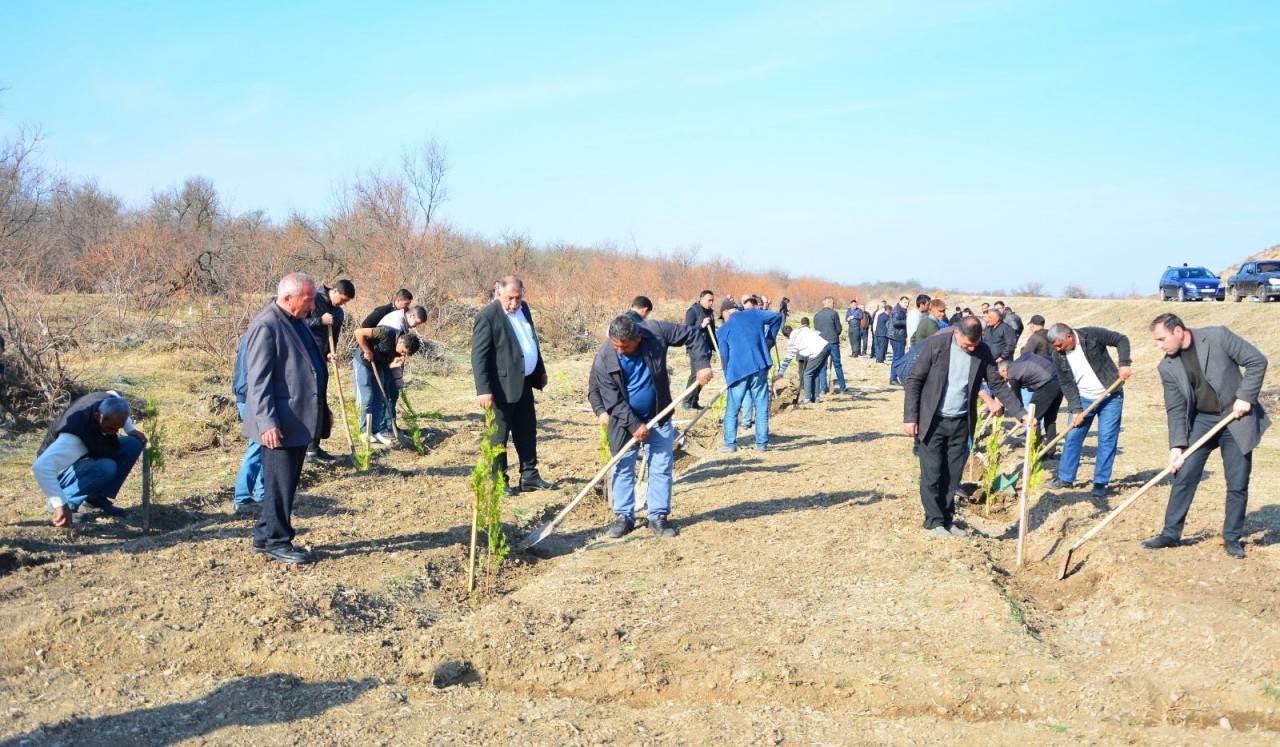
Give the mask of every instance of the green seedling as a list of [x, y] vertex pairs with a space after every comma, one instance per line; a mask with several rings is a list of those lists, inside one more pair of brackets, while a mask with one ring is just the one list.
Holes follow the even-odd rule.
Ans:
[[360, 437], [361, 429], [359, 421], [360, 411], [356, 406], [354, 398], [349, 398], [350, 407], [346, 409], [348, 419], [347, 426], [354, 435], [358, 436], [353, 441], [353, 459], [355, 467], [358, 471], [365, 471], [369, 469], [372, 451], [369, 439]]
[[986, 460], [980, 482], [980, 486], [986, 497], [986, 505], [991, 505], [994, 501], [994, 486], [999, 473], [999, 448], [1004, 435], [1003, 416], [995, 416], [991, 431], [983, 441], [983, 452]]
[[485, 573], [491, 589], [501, 564], [511, 549], [501, 525], [501, 502], [504, 492], [504, 486], [500, 477], [495, 473], [494, 464], [498, 456], [505, 451], [505, 444], [493, 445], [491, 440], [496, 428], [493, 408], [486, 408], [484, 425], [478, 447], [479, 453], [472, 471], [470, 483], [474, 498], [471, 561], [472, 571], [474, 575], [476, 547], [476, 529], [482, 527], [486, 535]]
[[420, 424], [425, 417], [418, 413], [412, 404], [407, 387], [401, 390], [401, 399], [404, 411], [403, 416], [408, 428], [411, 444], [418, 455], [425, 455], [427, 450]]
[[144, 457], [147, 461], [151, 475], [150, 500], [157, 500], [162, 492], [155, 485], [155, 476], [165, 470], [165, 434], [160, 421], [160, 410], [157, 402], [151, 395], [147, 395], [144, 399], [142, 410], [142, 417], [149, 422], [146, 432], [148, 442], [144, 452]]

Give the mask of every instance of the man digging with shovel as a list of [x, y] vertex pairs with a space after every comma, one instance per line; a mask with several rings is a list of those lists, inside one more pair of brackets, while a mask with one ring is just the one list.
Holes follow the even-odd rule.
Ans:
[[[667, 519], [670, 508], [674, 428], [669, 414], [651, 430], [647, 422], [671, 404], [670, 384], [667, 363], [668, 346], [688, 346], [692, 355], [697, 383], [704, 386], [711, 380], [710, 355], [706, 335], [701, 329], [657, 321], [647, 321], [642, 328], [631, 315], [621, 315], [610, 321], [609, 338], [598, 351], [590, 370], [591, 385], [598, 393], [602, 407], [609, 415], [607, 433], [611, 452], [616, 455], [633, 436], [649, 449], [648, 526], [655, 534], [662, 537], [674, 537], [678, 532]], [[606, 531], [609, 538], [619, 538], [631, 532], [635, 525], [635, 476], [636, 452], [632, 450], [615, 465], [611, 478], [614, 519]]]

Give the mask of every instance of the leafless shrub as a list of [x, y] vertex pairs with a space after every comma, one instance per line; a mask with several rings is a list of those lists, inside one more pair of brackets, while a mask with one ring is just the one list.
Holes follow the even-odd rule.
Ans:
[[4, 375], [4, 386], [0, 388], [0, 407], [20, 425], [46, 421], [68, 405], [84, 389], [62, 363], [62, 352], [76, 345], [73, 320], [50, 313], [42, 300], [31, 293], [22, 298], [11, 298], [0, 292], [0, 307], [3, 311], [7, 366]]

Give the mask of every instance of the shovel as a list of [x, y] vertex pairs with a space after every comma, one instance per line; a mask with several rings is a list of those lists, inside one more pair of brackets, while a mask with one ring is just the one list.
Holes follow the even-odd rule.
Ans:
[[150, 507], [151, 485], [151, 455], [149, 447], [145, 447], [142, 456], [142, 470], [141, 474], [142, 480], [141, 501], [142, 515], [142, 530], [144, 535], [150, 533], [150, 522], [151, 514]]
[[352, 457], [353, 467], [355, 462], [355, 448], [351, 435], [347, 413], [345, 407], [345, 391], [343, 387], [340, 372], [340, 366], [337, 362], [333, 338], [333, 334], [328, 334], [329, 349], [330, 355], [335, 355], [335, 359], [333, 363], [335, 380], [338, 386], [337, 390], [342, 418], [342, 429], [345, 436], [349, 451]]
[[[1094, 536], [1122, 512], [1157, 483], [1172, 472], [1172, 467], [1166, 467], [1141, 487], [1132, 495], [1119, 505], [1106, 517], [1077, 541], [1067, 550], [1058, 575], [1059, 580], [1064, 579], [1068, 572], [1073, 552]], [[1222, 429], [1237, 417], [1233, 412], [1224, 417], [1203, 436], [1182, 453], [1184, 458], [1200, 448]]]
[[687, 435], [702, 417], [711, 410], [718, 399], [726, 393], [727, 387], [720, 390], [702, 409], [698, 411], [681, 433], [677, 436], [673, 443], [673, 449], [682, 449], [685, 445]]
[[[639, 441], [633, 436], [609, 461], [555, 517], [530, 534], [516, 548], [523, 551], [550, 536], [556, 527], [594, 487]], [[672, 402], [652, 419], [646, 426], [651, 429], [656, 428], [661, 421], [673, 412], [678, 402], [690, 394], [700, 385], [695, 382], [686, 389], [679, 397], [673, 398]]]
[[[1018, 472], [1024, 470], [1021, 466], [1008, 475], [1001, 475], [997, 477], [992, 489], [996, 491], [1002, 491], [1017, 485]], [[1123, 384], [1123, 380], [1118, 379], [1104, 391], [1103, 395], [1096, 399], [1081, 412], [1082, 416], [1086, 416], [1090, 413]], [[1035, 459], [1037, 463], [1046, 455], [1050, 453], [1052, 448], [1063, 440], [1072, 427], [1065, 429], [1046, 444], [1037, 452]], [[1035, 425], [1034, 420], [1031, 425]]]

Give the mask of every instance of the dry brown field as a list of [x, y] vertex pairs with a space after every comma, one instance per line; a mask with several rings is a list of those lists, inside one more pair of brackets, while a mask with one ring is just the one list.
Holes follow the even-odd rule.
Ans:
[[[52, 529], [29, 471], [36, 433], [3, 444], [0, 524], [0, 741], [1, 745], [823, 744], [1280, 744], [1280, 434], [1269, 432], [1256, 452], [1243, 562], [1221, 550], [1223, 478], [1215, 455], [1190, 515], [1183, 547], [1152, 552], [1138, 542], [1159, 530], [1169, 485], [1159, 485], [1075, 555], [1072, 574], [1056, 580], [1065, 548], [1166, 463], [1166, 428], [1149, 320], [1162, 309], [1180, 311], [1190, 325], [1227, 324], [1280, 362], [1280, 305], [1009, 298], [1022, 316], [1123, 330], [1135, 347], [1112, 498], [1093, 502], [1086, 491], [1039, 491], [1032, 499], [1029, 567], [1014, 567], [1015, 516], [1008, 502], [961, 508], [975, 536], [942, 540], [923, 532], [911, 443], [901, 432], [902, 396], [881, 366], [844, 355], [850, 393], [774, 416], [770, 451], [718, 455], [719, 427], [704, 418], [678, 468], [672, 515], [682, 534], [661, 540], [639, 531], [618, 542], [601, 539], [609, 511], [598, 497], [586, 499], [551, 541], [510, 559], [474, 598], [467, 590], [468, 480], [481, 423], [460, 349], [449, 374], [419, 378], [412, 391], [419, 410], [439, 411], [428, 427], [429, 454], [379, 449], [368, 472], [355, 474], [348, 464], [307, 467], [295, 515], [299, 543], [314, 549], [320, 562], [289, 568], [249, 553], [250, 520], [229, 515], [231, 487], [244, 445], [233, 408], [225, 407], [230, 370], [176, 347], [77, 352], [71, 362], [95, 383], [158, 396], [171, 443], [150, 536], [142, 536], [137, 478], [127, 483], [119, 503], [135, 510], [121, 522], [90, 515], [68, 530]], [[523, 494], [503, 507], [513, 541], [571, 498], [595, 472], [598, 433], [584, 396], [590, 356], [548, 357], [550, 384], [539, 398], [541, 462], [557, 490]], [[1276, 416], [1280, 372], [1273, 365], [1266, 380], [1266, 406]]]

